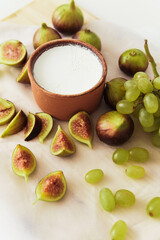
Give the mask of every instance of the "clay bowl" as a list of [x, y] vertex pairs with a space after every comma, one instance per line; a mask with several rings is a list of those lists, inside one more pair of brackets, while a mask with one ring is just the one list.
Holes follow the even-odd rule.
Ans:
[[[89, 113], [91, 113], [97, 108], [101, 101], [105, 85], [105, 80], [107, 72], [107, 67], [104, 58], [100, 52], [95, 48], [89, 44], [78, 40], [72, 39], [59, 39], [46, 43], [42, 45], [34, 51], [29, 60], [28, 65], [28, 72], [34, 97], [36, 101], [39, 106], [44, 112], [48, 113], [54, 117], [61, 120], [68, 120], [76, 113], [83, 110]], [[34, 79], [33, 71], [34, 65], [38, 57], [44, 52], [49, 49], [58, 46], [67, 45], [70, 44], [79, 45], [91, 50], [95, 54], [96, 54], [100, 61], [102, 65], [103, 69], [102, 77], [97, 82], [92, 88], [84, 92], [78, 94], [68, 95], [63, 95], [50, 92], [41, 87]]]

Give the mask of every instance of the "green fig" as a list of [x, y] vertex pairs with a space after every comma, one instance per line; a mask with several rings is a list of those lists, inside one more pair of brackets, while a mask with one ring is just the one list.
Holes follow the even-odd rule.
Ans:
[[137, 72], [141, 71], [143, 72], [147, 69], [148, 65], [148, 60], [144, 52], [138, 49], [130, 49], [122, 53], [119, 59], [119, 66], [122, 71], [128, 75], [134, 76], [133, 75]]
[[0, 63], [7, 65], [14, 66], [14, 67], [18, 67], [23, 66], [27, 59], [27, 51], [24, 45], [20, 41], [16, 40], [10, 40], [3, 42], [0, 46]]
[[51, 117], [52, 116], [46, 113], [42, 112], [40, 113], [36, 113], [36, 117], [37, 115], [40, 119], [42, 124], [42, 128], [38, 136], [39, 142], [41, 143], [45, 142], [44, 141], [51, 131], [53, 127], [53, 118]]
[[69, 131], [72, 136], [73, 137], [77, 140], [83, 143], [88, 145], [91, 149], [92, 148], [92, 144], [93, 132], [91, 120], [89, 114], [83, 111], [81, 111], [74, 115], [69, 121], [69, 126], [68, 124]]
[[126, 82], [126, 79], [122, 78], [118, 77], [120, 78], [115, 78], [106, 83], [106, 85], [104, 91], [104, 97], [105, 103], [111, 107], [112, 109], [116, 109], [116, 104], [121, 100], [124, 98], [125, 94], [126, 91], [124, 87], [124, 83]]
[[40, 118], [32, 113], [29, 113], [27, 119], [27, 124], [25, 130], [25, 136], [24, 140], [27, 141], [31, 140], [37, 136], [40, 132], [42, 127], [42, 124]]
[[73, 37], [75, 39], [77, 39], [88, 43], [92, 45], [98, 49], [100, 52], [101, 48], [101, 41], [98, 35], [90, 30], [88, 29], [83, 29], [85, 30], [81, 30], [76, 33]]
[[75, 4], [74, 0], [71, 0], [70, 4], [64, 4], [55, 9], [52, 16], [52, 22], [55, 28], [60, 32], [64, 34], [73, 34], [80, 30], [82, 26], [84, 21], [82, 12]]
[[12, 156], [12, 168], [15, 174], [19, 175], [17, 176], [22, 176], [24, 177], [26, 182], [28, 181], [28, 176], [35, 170], [36, 166], [36, 159], [32, 152], [27, 148], [19, 144], [18, 144], [15, 149]]
[[30, 84], [30, 80], [28, 74], [28, 60], [25, 65], [23, 67], [16, 80], [17, 82], [25, 84]]
[[36, 188], [36, 196], [37, 198], [35, 202], [33, 203], [35, 203], [39, 200], [51, 202], [54, 202], [59, 200], [63, 198], [66, 192], [67, 185], [66, 184], [66, 180], [62, 171], [57, 171], [53, 172], [44, 177], [38, 184]]
[[13, 103], [7, 100], [5, 100], [1, 98], [0, 99], [0, 126], [3, 125], [4, 125], [10, 122], [10, 120], [14, 117], [15, 113], [15, 107]]
[[7, 136], [15, 134], [19, 132], [24, 128], [27, 123], [27, 118], [23, 111], [21, 109], [15, 116], [12, 120], [7, 126], [4, 130], [2, 134], [1, 133], [1, 138], [3, 138]]
[[48, 27], [46, 23], [42, 23], [41, 28], [38, 29], [35, 33], [33, 39], [33, 43], [34, 49], [38, 48], [41, 45], [47, 42], [58, 39], [61, 39], [61, 37], [59, 33], [54, 29], [50, 27]]
[[51, 153], [56, 156], [62, 156], [62, 157], [70, 155], [74, 153], [75, 153], [75, 145], [71, 139], [66, 133], [60, 126], [60, 124], [57, 129], [57, 131], [52, 141], [51, 146]]

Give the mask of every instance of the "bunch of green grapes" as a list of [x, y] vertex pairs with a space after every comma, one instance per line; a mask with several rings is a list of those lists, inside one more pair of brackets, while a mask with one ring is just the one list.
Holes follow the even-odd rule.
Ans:
[[129, 80], [124, 83], [124, 87], [126, 91], [125, 94], [125, 99], [120, 100], [116, 105], [117, 111], [123, 114], [133, 114], [133, 116], [138, 117], [139, 121], [143, 128], [145, 132], [154, 132], [152, 139], [153, 144], [157, 146], [160, 146], [160, 97], [159, 93], [160, 87], [160, 76], [156, 77], [153, 81], [149, 80], [149, 78], [147, 74], [143, 72], [138, 72], [134, 75], [133, 79]]

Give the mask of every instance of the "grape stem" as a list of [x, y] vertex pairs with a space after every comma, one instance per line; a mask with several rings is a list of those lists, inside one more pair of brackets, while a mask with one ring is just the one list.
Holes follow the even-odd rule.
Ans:
[[154, 76], [154, 78], [158, 77], [159, 75], [159, 73], [157, 71], [156, 65], [157, 66], [154, 60], [154, 59], [151, 54], [148, 47], [148, 41], [147, 40], [143, 40], [145, 41], [144, 47], [148, 60], [151, 64]]

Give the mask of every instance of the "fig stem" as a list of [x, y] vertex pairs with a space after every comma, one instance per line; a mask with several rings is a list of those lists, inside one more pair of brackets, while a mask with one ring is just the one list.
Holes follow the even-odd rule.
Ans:
[[25, 182], [28, 182], [28, 176], [26, 175], [23, 177], [25, 178]]
[[39, 200], [38, 197], [33, 203], [34, 206]]
[[74, 0], [71, 0], [70, 4], [70, 8], [71, 10], [75, 10], [76, 6], [75, 8], [75, 4]]
[[41, 26], [43, 28], [47, 28], [47, 24], [46, 23], [42, 23]]
[[145, 41], [144, 47], [148, 60], [151, 64], [154, 76], [154, 78], [158, 77], [159, 75], [159, 73], [157, 71], [156, 65], [157, 66], [154, 60], [154, 59], [151, 54], [148, 47], [148, 41], [147, 40], [143, 40]]
[[84, 33], [90, 33], [90, 31], [87, 27], [84, 31], [86, 32]]

